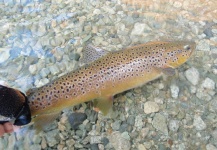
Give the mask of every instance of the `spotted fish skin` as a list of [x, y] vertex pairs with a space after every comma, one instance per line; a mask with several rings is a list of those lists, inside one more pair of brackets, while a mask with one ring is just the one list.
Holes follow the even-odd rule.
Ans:
[[33, 91], [28, 94], [29, 105], [33, 116], [59, 112], [63, 109], [77, 104], [95, 99], [106, 99], [129, 89], [140, 86], [161, 76], [165, 70], [169, 68], [173, 69], [179, 66], [188, 60], [195, 48], [195, 42], [177, 41], [175, 42], [152, 42], [132, 47], [118, 51], [109, 53], [93, 62], [63, 76], [44, 86]]

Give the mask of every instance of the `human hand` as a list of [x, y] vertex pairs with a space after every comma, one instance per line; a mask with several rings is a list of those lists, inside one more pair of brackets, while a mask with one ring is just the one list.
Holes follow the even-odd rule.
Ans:
[[19, 130], [20, 127], [16, 126], [15, 126], [11, 123], [9, 122], [7, 122], [3, 124], [0, 124], [0, 136], [1, 138], [4, 134], [8, 133], [17, 132], [15, 131]]

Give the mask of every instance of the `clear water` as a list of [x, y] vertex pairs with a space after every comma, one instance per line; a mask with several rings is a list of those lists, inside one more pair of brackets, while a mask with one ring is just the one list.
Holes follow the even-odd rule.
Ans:
[[[185, 0], [181, 1], [169, 0], [151, 1], [140, 0], [124, 1], [108, 0], [97, 1], [93, 0], [78, 0], [72, 1], [52, 0], [12, 0], [6, 1], [0, 0], [0, 10], [1, 14], [0, 21], [0, 83], [20, 90], [25, 93], [29, 89], [39, 87], [64, 74], [77, 68], [82, 49], [87, 43], [112, 51], [117, 50], [134, 45], [151, 41], [180, 40], [194, 40], [197, 44], [197, 49], [193, 57], [184, 65], [177, 70], [177, 75], [173, 77], [164, 77], [147, 84], [142, 87], [131, 90], [116, 96], [114, 102], [114, 111], [109, 117], [93, 112], [89, 102], [63, 111], [57, 120], [43, 132], [35, 133], [31, 125], [26, 126], [14, 133], [6, 134], [0, 138], [0, 149], [107, 149], [174, 149], [205, 149], [209, 150], [217, 148], [216, 111], [217, 98], [216, 94], [217, 84], [217, 16], [215, 0]], [[87, 116], [77, 129], [73, 130], [67, 117], [76, 112], [79, 112]], [[200, 74], [198, 84], [192, 85], [186, 78], [185, 71], [193, 66]], [[148, 114], [144, 113], [143, 106], [148, 101], [154, 101], [159, 107], [159, 112]], [[171, 96], [171, 84], [179, 87], [179, 94], [177, 98]], [[158, 127], [161, 123], [154, 123], [157, 115], [165, 119], [164, 128]], [[203, 85], [207, 78], [211, 79], [215, 84], [213, 89]], [[179, 128], [173, 130], [173, 122]]]

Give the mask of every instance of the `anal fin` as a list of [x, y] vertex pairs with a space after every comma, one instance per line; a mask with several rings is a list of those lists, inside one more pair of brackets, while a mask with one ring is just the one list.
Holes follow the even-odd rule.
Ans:
[[94, 108], [95, 110], [99, 110], [104, 114], [102, 115], [107, 115], [112, 107], [113, 103], [113, 98], [112, 96], [110, 97], [100, 98], [93, 101]]
[[58, 116], [60, 113], [51, 113], [47, 114], [43, 114], [38, 116], [35, 116], [37, 117], [33, 119], [34, 125], [34, 127], [37, 133], [42, 130], [46, 128], [46, 126], [47, 126], [53, 122]]

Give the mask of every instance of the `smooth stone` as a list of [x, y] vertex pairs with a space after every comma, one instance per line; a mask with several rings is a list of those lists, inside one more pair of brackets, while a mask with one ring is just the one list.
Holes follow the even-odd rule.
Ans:
[[130, 137], [128, 132], [123, 132], [121, 135], [124, 139], [129, 140], [130, 140]]
[[74, 139], [68, 139], [66, 142], [66, 147], [67, 145], [68, 149], [74, 149], [74, 147], [75, 143], [76, 143]]
[[113, 132], [109, 138], [111, 144], [114, 148], [116, 150], [130, 150], [131, 146], [131, 145], [130, 141], [122, 137], [120, 132]]
[[158, 130], [162, 132], [166, 135], [168, 135], [168, 130], [166, 122], [166, 118], [162, 115], [158, 113], [154, 116], [152, 123], [153, 127]]
[[206, 129], [206, 124], [202, 119], [200, 116], [196, 115], [194, 116], [193, 125], [195, 126], [196, 130], [200, 131]]
[[68, 119], [71, 126], [73, 130], [79, 129], [78, 128], [78, 126], [83, 123], [84, 120], [87, 119], [87, 115], [83, 113], [73, 113], [69, 115]]
[[59, 139], [60, 139], [58, 135], [59, 134], [59, 130], [55, 129], [55, 130], [50, 131], [45, 134], [45, 136], [48, 146], [52, 147], [58, 144], [59, 143]]
[[49, 69], [51, 73], [51, 74], [55, 75], [59, 73], [60, 70], [59, 69], [57, 66], [58, 65], [53, 65], [49, 67]]
[[98, 144], [91, 144], [90, 147], [91, 150], [99, 150]]
[[204, 81], [203, 81], [201, 86], [204, 88], [214, 90], [215, 88], [215, 82], [211, 79], [207, 77]]
[[206, 35], [206, 39], [207, 37], [208, 39], [214, 36], [213, 35], [211, 28], [207, 28], [202, 32]]
[[47, 68], [42, 68], [40, 72], [39, 73], [42, 78], [43, 78], [47, 77], [50, 72], [51, 71]]
[[31, 65], [29, 67], [29, 72], [34, 75], [37, 71], [37, 65], [35, 64]]
[[119, 129], [119, 133], [120, 131], [121, 133], [127, 131], [129, 129], [127, 128], [131, 126], [127, 126], [129, 125], [125, 123], [123, 125], [122, 123]]
[[196, 85], [198, 84], [199, 80], [199, 73], [197, 69], [192, 67], [193, 68], [189, 68], [189, 69], [185, 71], [185, 75], [187, 79], [191, 84]]
[[145, 103], [144, 106], [144, 111], [146, 114], [155, 113], [153, 112], [158, 112], [159, 111], [159, 107], [157, 103], [155, 102], [149, 101]]
[[101, 140], [101, 141], [105, 147], [109, 142], [109, 139], [107, 137], [103, 137]]

